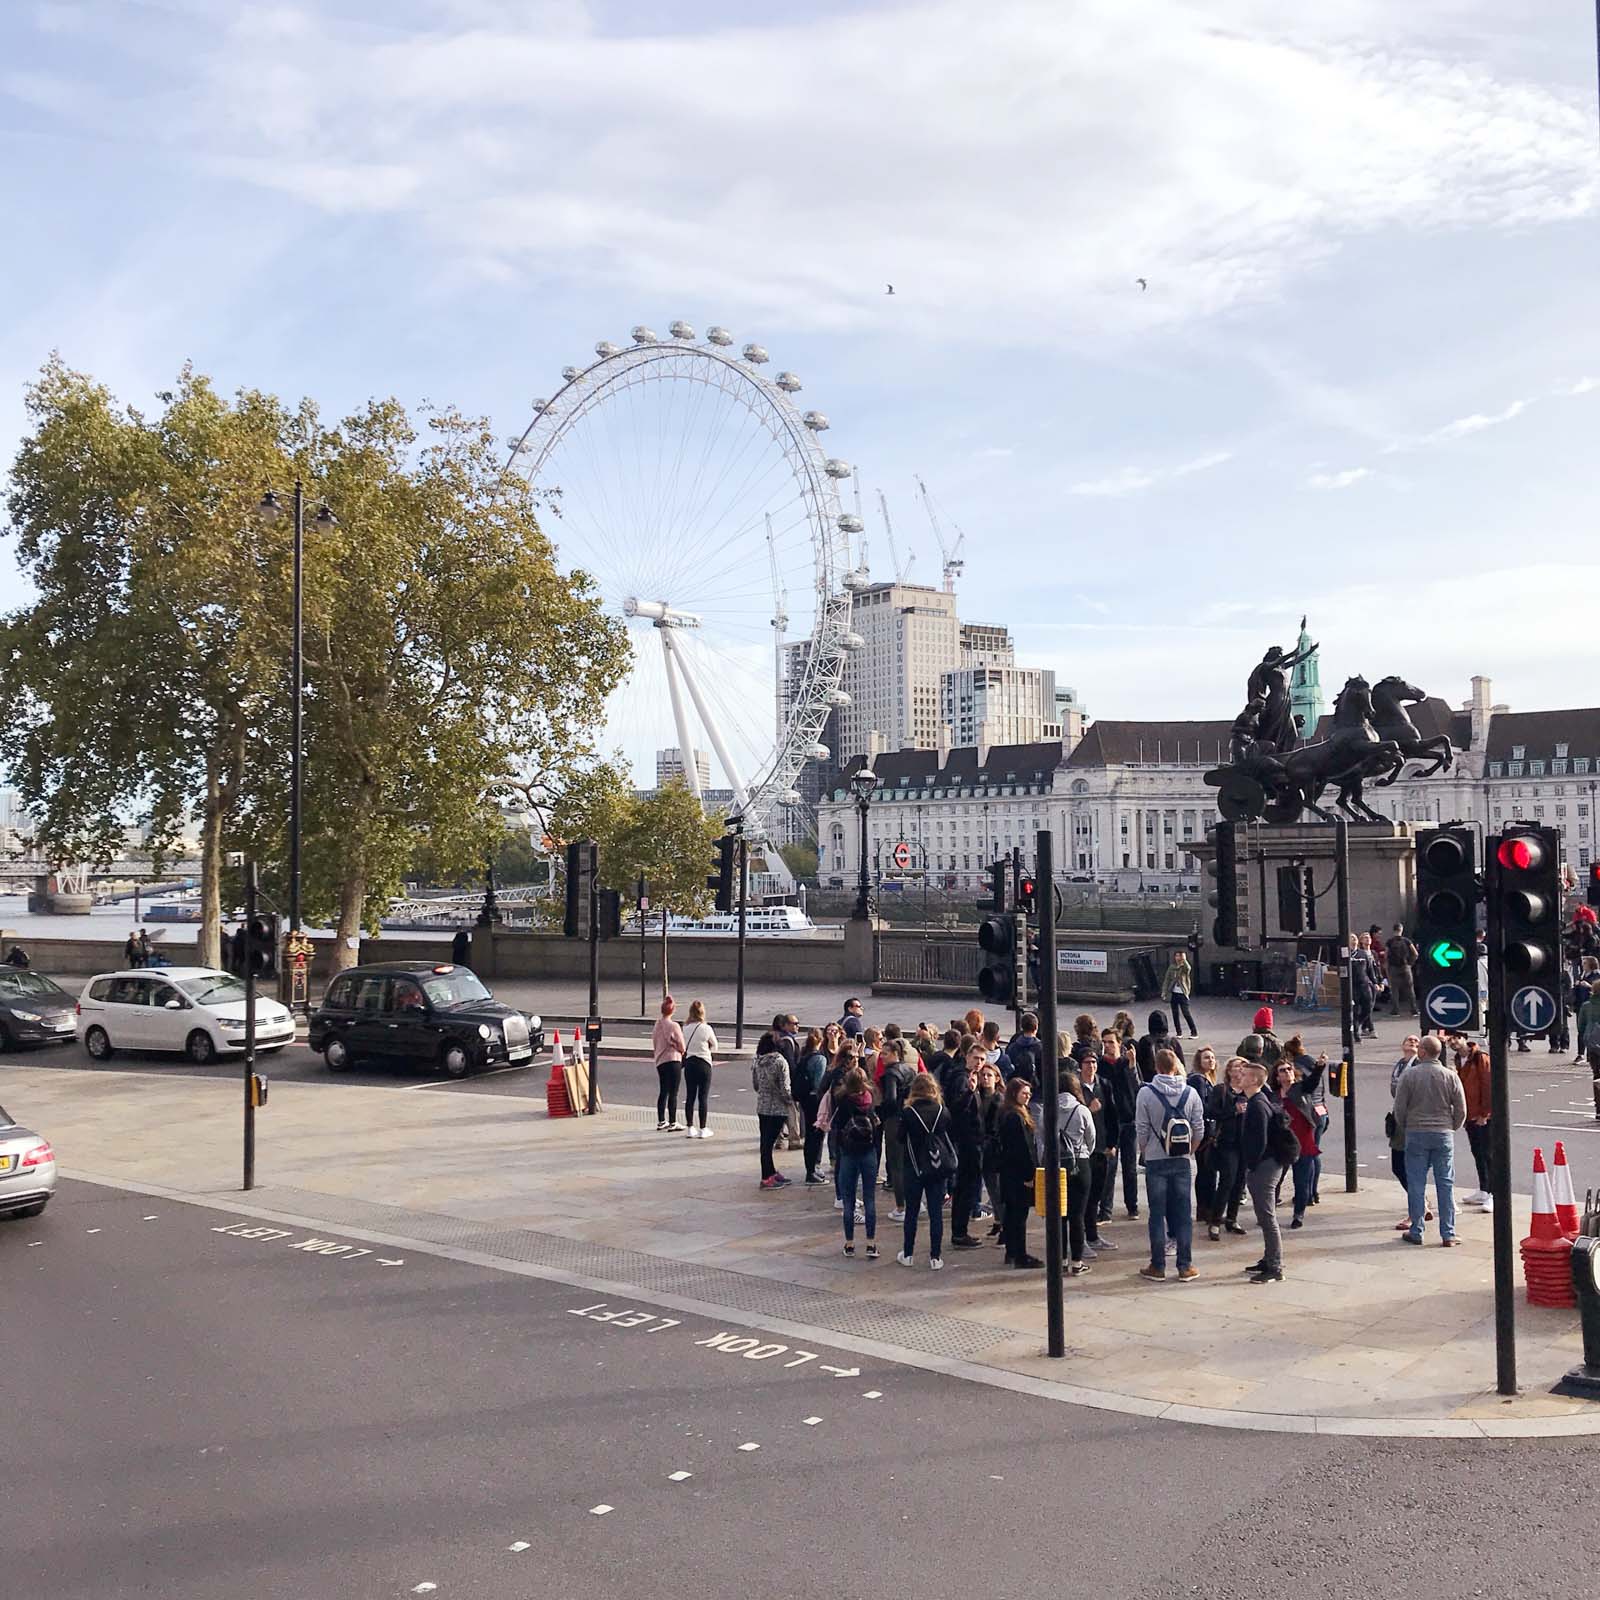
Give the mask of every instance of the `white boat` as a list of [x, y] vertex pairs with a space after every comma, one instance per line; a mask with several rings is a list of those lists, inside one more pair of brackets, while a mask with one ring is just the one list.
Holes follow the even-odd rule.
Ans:
[[[830, 927], [819, 927], [802, 911], [793, 905], [780, 904], [746, 908], [746, 938], [779, 938], [834, 937], [840, 930]], [[712, 913], [698, 919], [674, 915], [668, 917], [668, 937], [737, 937], [739, 924], [738, 913]], [[647, 925], [647, 933], [659, 934], [659, 917], [652, 917]], [[637, 933], [637, 918], [633, 929]]]

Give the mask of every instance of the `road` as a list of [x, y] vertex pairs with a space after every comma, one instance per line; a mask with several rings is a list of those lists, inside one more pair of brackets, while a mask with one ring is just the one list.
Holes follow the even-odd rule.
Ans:
[[68, 1181], [43, 1220], [0, 1225], [0, 1277], [11, 1309], [3, 1358], [9, 1421], [0, 1533], [6, 1592], [73, 1600], [269, 1600], [300, 1595], [506, 1597], [642, 1592], [709, 1596], [1018, 1595], [1059, 1587], [1138, 1599], [1359, 1596], [1437, 1585], [1469, 1549], [1472, 1593], [1587, 1596], [1592, 1447], [1583, 1440], [1487, 1442], [1349, 1440], [1194, 1428], [1078, 1409], [788, 1339], [721, 1348], [749, 1330], [424, 1254]]

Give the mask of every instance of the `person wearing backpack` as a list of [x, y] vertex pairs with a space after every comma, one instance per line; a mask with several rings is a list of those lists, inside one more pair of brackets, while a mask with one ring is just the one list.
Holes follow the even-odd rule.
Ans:
[[899, 1136], [900, 1120], [911, 1085], [918, 1072], [910, 1045], [902, 1036], [888, 1041], [887, 1056], [879, 1082], [883, 1156], [894, 1203], [890, 1219], [899, 1223], [904, 1220], [906, 1195], [904, 1161], [904, 1146]]
[[[1063, 1252], [1069, 1262], [1068, 1273], [1075, 1276], [1087, 1273], [1085, 1216], [1090, 1190], [1090, 1160], [1095, 1147], [1095, 1124], [1086, 1104], [1081, 1080], [1075, 1071], [1058, 1063], [1054, 1070], [1058, 1073], [1057, 1125], [1060, 1166], [1067, 1175], [1067, 1214], [1062, 1218]], [[1041, 1120], [1035, 1135], [1035, 1154], [1041, 1166], [1044, 1161], [1044, 1126]]]
[[1192, 1214], [1193, 1154], [1203, 1134], [1204, 1108], [1197, 1093], [1185, 1081], [1182, 1062], [1174, 1050], [1163, 1048], [1156, 1053], [1154, 1077], [1140, 1089], [1135, 1108], [1136, 1145], [1145, 1165], [1151, 1259], [1139, 1274], [1152, 1281], [1165, 1280], [1167, 1239], [1169, 1231], [1176, 1247], [1178, 1279], [1186, 1283], [1199, 1276], [1192, 1264], [1193, 1218]]
[[876, 1229], [876, 1182], [878, 1167], [878, 1140], [883, 1127], [875, 1109], [865, 1070], [857, 1065], [847, 1072], [834, 1099], [832, 1124], [837, 1132], [843, 1194], [842, 1221], [844, 1236], [843, 1252], [848, 1258], [855, 1255], [854, 1230], [857, 1217], [857, 1190], [861, 1197], [861, 1220], [865, 1222], [866, 1259], [877, 1260]]
[[[697, 999], [690, 1004], [688, 1025], [683, 1032], [683, 1076], [685, 1088], [685, 1116], [689, 1138], [711, 1138], [714, 1131], [707, 1127], [709, 1088], [713, 1070], [713, 1060], [718, 1041], [714, 1032], [706, 1019], [704, 1002]], [[698, 1106], [698, 1128], [695, 1122]]]
[[1242, 1158], [1245, 1165], [1247, 1187], [1264, 1240], [1262, 1259], [1246, 1270], [1250, 1282], [1258, 1284], [1283, 1280], [1281, 1232], [1276, 1213], [1276, 1188], [1281, 1172], [1297, 1158], [1300, 1146], [1285, 1110], [1266, 1089], [1266, 1068], [1258, 1063], [1246, 1063], [1236, 1069], [1236, 1081], [1248, 1097], [1241, 1134]]
[[828, 1061], [823, 1049], [823, 1033], [812, 1027], [806, 1034], [797, 1053], [797, 1062], [792, 1074], [792, 1093], [802, 1112], [805, 1130], [803, 1153], [806, 1185], [819, 1186], [826, 1181], [818, 1170], [824, 1135], [817, 1122], [823, 1078], [827, 1069]]
[[1034, 1120], [1029, 1111], [1033, 1088], [1025, 1077], [1015, 1076], [1006, 1084], [1000, 1120], [1000, 1181], [1003, 1194], [1002, 1221], [1006, 1265], [1020, 1269], [1039, 1269], [1043, 1261], [1029, 1254], [1026, 1247], [1027, 1220], [1033, 1201], [1034, 1174], [1036, 1169]]
[[1399, 1015], [1403, 1007], [1406, 1016], [1416, 1015], [1416, 1004], [1413, 969], [1420, 956], [1418, 948], [1406, 935], [1402, 924], [1397, 923], [1385, 947], [1388, 965], [1392, 1014]]
[[936, 1078], [930, 1072], [915, 1075], [902, 1112], [899, 1132], [905, 1155], [906, 1200], [902, 1251], [895, 1258], [903, 1266], [913, 1266], [919, 1211], [925, 1202], [929, 1221], [929, 1267], [936, 1271], [942, 1269], [943, 1207], [946, 1191], [957, 1167], [958, 1157], [950, 1129], [950, 1116], [942, 1102]]

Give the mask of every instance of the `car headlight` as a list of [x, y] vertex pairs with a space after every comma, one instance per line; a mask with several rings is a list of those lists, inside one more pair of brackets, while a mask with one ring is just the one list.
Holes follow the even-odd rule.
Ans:
[[531, 1031], [542, 1031], [542, 1017], [538, 1015], [529, 1014], [527, 1018], [528, 1026]]
[[480, 1038], [486, 1041], [493, 1039], [494, 1035], [494, 1030], [487, 1024], [480, 1023], [477, 1030]]
[[220, 1027], [227, 1030], [243, 1030], [247, 1024], [241, 1019], [219, 1018], [217, 1020]]
[[12, 1011], [12, 1015], [16, 1020], [30, 1023], [42, 1021], [40, 1014], [18, 1009]]

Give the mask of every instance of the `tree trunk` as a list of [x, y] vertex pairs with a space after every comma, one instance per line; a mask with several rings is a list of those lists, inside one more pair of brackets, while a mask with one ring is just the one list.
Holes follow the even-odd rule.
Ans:
[[221, 840], [221, 804], [219, 782], [214, 765], [208, 763], [205, 799], [203, 805], [201, 841], [201, 916], [196, 959], [202, 967], [221, 968], [220, 932], [221, 928], [220, 884], [222, 863]]
[[333, 967], [336, 972], [359, 963], [359, 946], [366, 893], [366, 879], [363, 871], [352, 868], [341, 884], [336, 948], [334, 952]]

